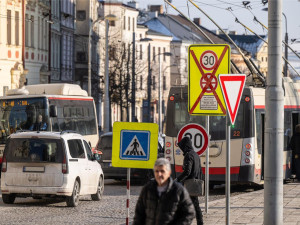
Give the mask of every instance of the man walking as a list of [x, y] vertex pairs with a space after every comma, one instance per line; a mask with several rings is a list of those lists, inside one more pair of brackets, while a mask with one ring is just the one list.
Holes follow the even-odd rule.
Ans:
[[134, 220], [132, 225], [161, 225], [172, 224], [182, 225], [191, 224], [195, 216], [195, 212], [193, 204], [186, 189], [178, 182], [174, 182], [170, 176], [171, 174], [171, 169], [169, 160], [164, 158], [160, 158], [155, 161], [154, 170], [155, 180], [149, 181], [143, 188], [141, 192], [136, 206]]
[[[197, 178], [195, 179], [200, 179], [202, 178], [202, 174], [200, 158], [199, 156], [193, 149], [191, 140], [187, 137], [184, 137], [178, 144], [179, 147], [182, 151], [184, 156], [183, 167], [183, 173], [177, 178], [178, 182], [180, 182], [184, 183], [185, 180], [190, 179]], [[190, 196], [195, 208], [196, 213], [197, 225], [203, 225], [203, 218], [201, 210], [199, 204], [198, 197], [196, 196]]]

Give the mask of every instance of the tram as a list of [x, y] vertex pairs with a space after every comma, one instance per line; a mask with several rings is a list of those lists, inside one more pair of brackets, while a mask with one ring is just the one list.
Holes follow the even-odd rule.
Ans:
[[[263, 184], [264, 176], [264, 139], [265, 109], [265, 88], [261, 87], [245, 86], [234, 126], [231, 127], [231, 141], [230, 172], [231, 182], [243, 184]], [[178, 146], [176, 141], [178, 133], [182, 127], [190, 123], [194, 123], [199, 124], [205, 127], [207, 116], [193, 116], [188, 113], [188, 86], [179, 86], [170, 88], [167, 108], [167, 112], [164, 130], [165, 136], [165, 157], [169, 159], [171, 163], [174, 176], [182, 172], [183, 155]], [[284, 136], [283, 161], [283, 172], [284, 179], [290, 179], [292, 172], [292, 152], [288, 145], [291, 137], [295, 131], [295, 127], [300, 121], [300, 81], [294, 82], [289, 78], [283, 78], [284, 98]], [[226, 116], [209, 116], [209, 133], [210, 137], [209, 152], [209, 178], [211, 184], [216, 184], [225, 183], [226, 167]], [[205, 172], [205, 152], [201, 156], [202, 171]], [[191, 140], [195, 143], [200, 142], [196, 140]]]

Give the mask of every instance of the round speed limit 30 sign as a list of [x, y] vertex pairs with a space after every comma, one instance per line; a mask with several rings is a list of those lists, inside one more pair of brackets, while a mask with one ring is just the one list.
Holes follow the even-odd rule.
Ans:
[[177, 136], [177, 143], [180, 142], [183, 137], [189, 137], [191, 140], [194, 150], [198, 155], [202, 155], [204, 153], [208, 146], [209, 142], [209, 140], [207, 132], [201, 125], [193, 123], [189, 124], [188, 124], [183, 127], [182, 127]]

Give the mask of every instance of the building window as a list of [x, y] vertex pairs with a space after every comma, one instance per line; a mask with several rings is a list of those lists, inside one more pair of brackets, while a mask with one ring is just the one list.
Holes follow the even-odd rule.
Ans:
[[142, 61], [143, 57], [142, 45], [140, 43], [140, 58]]
[[155, 61], [155, 55], [156, 57], [155, 52], [155, 47], [153, 47], [153, 61]]
[[152, 84], [153, 90], [156, 90], [156, 77], [154, 75], [152, 81], [153, 83]]
[[16, 11], [15, 14], [15, 45], [18, 46], [19, 44], [19, 12]]
[[32, 15], [30, 20], [33, 21], [29, 24], [31, 25], [30, 28], [31, 35], [30, 39], [31, 41], [31, 45], [30, 45], [33, 49], [34, 47], [34, 40], [35, 42], [34, 38], [35, 34], [34, 36], [34, 21], [33, 23], [34, 19], [34, 15], [33, 17]]
[[158, 55], [159, 59], [160, 59], [161, 48], [159, 46], [158, 48], [158, 53], [159, 57]]
[[110, 20], [109, 22], [109, 26], [115, 27], [115, 21], [114, 20]]
[[265, 57], [265, 61], [267, 62], [267, 57]]
[[143, 90], [143, 76], [141, 74], [140, 79], [140, 90]]
[[263, 56], [261, 59], [262, 63], [264, 60]]
[[87, 60], [86, 53], [84, 52], [77, 52], [77, 62], [87, 62]]
[[123, 21], [124, 19], [123, 26], [123, 30], [127, 29], [126, 28], [126, 16], [124, 16]]
[[130, 17], [128, 17], [128, 30], [130, 30]]
[[[163, 61], [166, 61], [166, 57], [164, 53], [163, 56]], [[163, 53], [167, 52], [166, 51], [165, 46], [163, 49]]]
[[30, 21], [28, 17], [28, 14], [26, 14], [25, 17], [25, 46], [28, 47], [29, 45], [29, 25]]
[[133, 18], [132, 21], [133, 32], [135, 32], [135, 18]]
[[166, 85], [166, 76], [163, 76], [163, 90], [167, 90]]
[[11, 45], [11, 40], [12, 42], [11, 35], [11, 10], [7, 10], [7, 44], [10, 45]]
[[82, 21], [86, 20], [86, 11], [84, 10], [78, 10], [77, 13], [76, 17], [77, 15], [77, 19], [78, 21]]

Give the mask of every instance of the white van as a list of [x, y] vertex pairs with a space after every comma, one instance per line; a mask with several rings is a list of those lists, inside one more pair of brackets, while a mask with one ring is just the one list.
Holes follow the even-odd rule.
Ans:
[[80, 134], [65, 132], [20, 132], [11, 135], [7, 142], [4, 152], [1, 174], [1, 189], [3, 202], [7, 204], [13, 204], [16, 197], [31, 197], [35, 198], [48, 197], [65, 197], [67, 206], [74, 207], [78, 205], [80, 195], [91, 195], [92, 200], [99, 201], [102, 197], [104, 189], [104, 175], [101, 166], [98, 162], [97, 155], [93, 154], [89, 145]]

